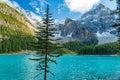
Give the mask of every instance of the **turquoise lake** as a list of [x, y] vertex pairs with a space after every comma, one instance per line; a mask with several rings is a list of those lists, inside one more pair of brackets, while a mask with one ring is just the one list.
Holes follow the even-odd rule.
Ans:
[[[120, 80], [120, 57], [118, 56], [84, 56], [68, 55], [64, 55], [56, 59], [58, 64], [50, 64], [51, 70], [55, 75], [56, 76], [53, 76], [49, 74], [46, 76], [48, 76], [47, 80]], [[42, 79], [43, 74], [40, 74], [38, 77], [34, 78], [34, 77], [40, 72], [36, 70], [36, 68], [37, 62], [32, 61], [27, 59], [30, 57], [32, 57], [32, 55], [27, 55], [23, 54], [17, 55], [16, 54], [12, 55], [7, 55], [3, 54], [1, 55], [0, 56], [0, 80], [44, 80]]]

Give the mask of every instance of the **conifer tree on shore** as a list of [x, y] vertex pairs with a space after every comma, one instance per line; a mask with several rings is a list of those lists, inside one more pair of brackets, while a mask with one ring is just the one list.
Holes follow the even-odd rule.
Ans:
[[55, 39], [54, 36], [57, 32], [56, 33], [56, 28], [51, 25], [55, 24], [53, 23], [54, 19], [52, 19], [52, 15], [53, 14], [49, 13], [49, 7], [47, 4], [47, 6], [43, 20], [43, 26], [38, 27], [38, 31], [36, 33], [36, 38], [34, 43], [33, 44], [34, 47], [37, 52], [37, 57], [38, 57], [40, 58], [36, 61], [39, 61], [39, 65], [37, 66], [37, 70], [42, 71], [40, 72], [44, 72], [44, 80], [47, 80], [47, 73], [49, 73], [53, 75], [55, 75], [48, 69], [50, 68], [48, 64], [50, 62], [57, 64], [58, 63], [54, 60], [53, 59], [54, 57], [58, 57], [60, 55], [54, 52], [54, 51], [59, 48], [60, 48], [60, 45], [57, 44], [56, 41], [57, 40], [59, 39]]

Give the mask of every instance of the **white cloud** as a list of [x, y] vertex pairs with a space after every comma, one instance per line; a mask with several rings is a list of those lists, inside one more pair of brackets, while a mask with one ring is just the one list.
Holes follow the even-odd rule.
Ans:
[[58, 14], [62, 13], [61, 12], [60, 6], [61, 7], [59, 3], [58, 8]]
[[40, 8], [35, 8], [37, 13], [40, 13], [41, 9], [40, 11]]
[[93, 5], [100, 2], [100, 0], [64, 0], [64, 1], [69, 9], [71, 10], [69, 11], [75, 12], [79, 12], [84, 13], [90, 9], [91, 9]]
[[50, 3], [45, 0], [30, 0], [32, 1], [28, 4], [30, 5], [35, 9], [37, 13], [43, 12], [42, 9], [43, 6], [44, 8], [45, 4], [50, 5], [52, 5]]
[[58, 14], [60, 14], [62, 10], [64, 10], [66, 6], [66, 4], [58, 4]]
[[34, 8], [36, 8], [36, 7], [38, 4], [38, 2], [34, 0], [33, 0], [28, 4], [30, 5]]

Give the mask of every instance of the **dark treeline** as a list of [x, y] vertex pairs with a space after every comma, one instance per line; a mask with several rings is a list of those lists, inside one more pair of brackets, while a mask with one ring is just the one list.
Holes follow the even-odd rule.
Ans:
[[113, 55], [118, 53], [118, 43], [109, 43], [105, 44], [96, 46], [85, 46], [79, 49], [79, 50], [78, 54], [83, 55], [112, 55], [113, 53]]
[[72, 40], [74, 41], [70, 41], [63, 44], [64, 48], [66, 48], [66, 49], [74, 51], [78, 53], [80, 48], [84, 47], [85, 46], [96, 45], [98, 42], [98, 40], [89, 41], [79, 42], [81, 41]]
[[83, 42], [77, 41], [69, 41], [71, 42], [64, 43], [63, 46], [68, 49], [76, 52], [81, 55], [108, 55], [117, 54], [119, 50], [118, 47], [118, 43], [117, 42], [115, 43], [108, 43], [100, 45], [90, 44], [89, 45]]
[[74, 51], [78, 53], [80, 48], [83, 46], [84, 46], [84, 44], [78, 41], [70, 41], [68, 42], [67, 42], [63, 44], [64, 48], [66, 48], [66, 49]]
[[34, 37], [32, 35], [28, 34], [25, 33], [19, 30], [14, 30], [9, 27], [1, 26], [0, 27], [0, 33], [3, 35], [0, 35], [0, 53], [4, 53], [17, 52], [23, 50], [32, 50], [32, 47], [30, 46], [32, 41], [34, 40]]
[[7, 53], [12, 52], [17, 52], [23, 50], [30, 50], [33, 48], [31, 47], [30, 46], [30, 42], [33, 40], [31, 36], [11, 36], [11, 37], [4, 39], [3, 38], [0, 42], [0, 53], [4, 53], [9, 52]]

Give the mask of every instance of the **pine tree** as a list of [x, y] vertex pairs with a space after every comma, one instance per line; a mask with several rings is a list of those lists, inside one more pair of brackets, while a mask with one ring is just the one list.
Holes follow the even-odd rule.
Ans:
[[[52, 15], [53, 14], [49, 13], [49, 8], [48, 4], [45, 12], [45, 17], [43, 19], [43, 25], [44, 26], [38, 27], [38, 31], [36, 33], [36, 39], [34, 43], [33, 44], [34, 47], [37, 52], [37, 57], [39, 57], [38, 59], [34, 59], [34, 60], [38, 60], [39, 61], [39, 65], [37, 66], [37, 70], [43, 71], [44, 73], [44, 80], [48, 79], [47, 78], [47, 73], [52, 73], [50, 74], [54, 75], [49, 69], [48, 63], [51, 62], [55, 63], [56, 65], [57, 63], [54, 59], [53, 61], [53, 57], [58, 57], [59, 55], [53, 51], [57, 50], [55, 49], [61, 48], [60, 45], [56, 44], [56, 40], [58, 40], [53, 38], [54, 36], [55, 33], [56, 35], [56, 29], [52, 26], [53, 24], [54, 19], [52, 19]], [[36, 78], [38, 75], [40, 74], [36, 75]]]

